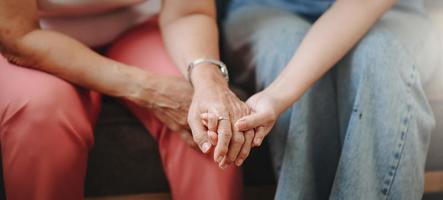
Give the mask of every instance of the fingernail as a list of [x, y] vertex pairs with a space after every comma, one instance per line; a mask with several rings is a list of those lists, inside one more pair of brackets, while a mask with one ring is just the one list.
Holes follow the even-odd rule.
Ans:
[[243, 159], [238, 159], [236, 162], [236, 164], [238, 167], [242, 165], [244, 161]]
[[260, 146], [262, 142], [263, 141], [259, 138], [256, 138], [254, 142], [256, 146]]
[[207, 153], [211, 145], [207, 142], [206, 142], [202, 145], [202, 149], [203, 153]]
[[229, 165], [225, 164], [223, 164], [218, 166], [222, 169], [227, 169], [225, 168]]

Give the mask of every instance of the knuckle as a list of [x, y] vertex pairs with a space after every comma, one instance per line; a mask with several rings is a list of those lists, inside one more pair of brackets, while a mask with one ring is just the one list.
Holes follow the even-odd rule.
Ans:
[[226, 112], [227, 110], [227, 109], [226, 105], [222, 103], [219, 103], [214, 106], [214, 107], [216, 111], [221, 112]]
[[242, 127], [250, 127], [252, 123], [251, 122], [247, 117], [242, 123]]
[[222, 155], [226, 155], [228, 151], [229, 150], [225, 147], [221, 147], [219, 150], [219, 154]]
[[189, 139], [187, 140], [191, 139], [186, 135], [188, 134], [182, 133], [181, 132], [180, 137], [183, 139]]
[[187, 125], [187, 120], [185, 119], [180, 119], [178, 123], [183, 126]]
[[173, 124], [168, 127], [173, 131], [178, 131], [179, 130], [179, 126], [175, 124]]
[[244, 143], [245, 139], [242, 135], [238, 134], [236, 134], [232, 139], [234, 143]]
[[249, 155], [249, 151], [245, 150], [241, 150], [243, 151], [239, 154], [238, 158], [241, 159], [245, 160]]
[[232, 136], [232, 133], [224, 129], [220, 130], [219, 129], [218, 134], [225, 137], [229, 137], [228, 138]]
[[208, 114], [208, 120], [213, 121], [217, 120], [217, 116], [216, 115], [211, 113], [212, 114]]
[[228, 155], [226, 158], [225, 162], [228, 164], [232, 164], [235, 160], [236, 159], [235, 155]]
[[253, 138], [255, 133], [254, 132], [253, 130], [249, 130], [251, 131], [248, 131], [245, 133], [245, 137], [249, 139], [252, 139]]

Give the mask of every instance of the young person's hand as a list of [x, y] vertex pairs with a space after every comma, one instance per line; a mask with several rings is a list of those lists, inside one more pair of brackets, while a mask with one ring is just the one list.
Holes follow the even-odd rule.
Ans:
[[271, 95], [265, 92], [260, 92], [247, 99], [246, 103], [251, 109], [251, 114], [240, 119], [235, 123], [235, 127], [240, 131], [244, 131], [248, 130], [255, 129], [255, 135], [253, 141], [253, 147], [257, 147], [261, 145], [264, 139], [272, 128], [281, 112], [279, 108], [277, 100], [273, 99]]

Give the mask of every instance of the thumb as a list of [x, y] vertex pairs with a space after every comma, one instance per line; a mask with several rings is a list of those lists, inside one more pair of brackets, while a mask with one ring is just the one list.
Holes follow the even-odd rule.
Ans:
[[253, 113], [240, 119], [236, 122], [235, 127], [240, 131], [245, 131], [253, 129], [262, 125], [268, 122], [268, 114], [264, 113]]

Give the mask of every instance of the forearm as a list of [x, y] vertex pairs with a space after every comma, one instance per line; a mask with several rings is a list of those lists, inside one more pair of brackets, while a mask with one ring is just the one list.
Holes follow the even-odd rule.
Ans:
[[395, 0], [372, 0], [368, 1], [352, 0], [337, 1], [321, 18], [314, 23], [314, 24], [303, 40], [301, 44], [286, 68], [282, 71], [278, 77], [265, 91], [269, 93], [273, 96], [280, 106], [277, 110], [281, 112], [285, 110], [302, 96], [307, 89], [341, 59], [364, 35], [377, 20], [394, 4]]
[[15, 38], [12, 49], [4, 52], [6, 57], [11, 61], [17, 64], [50, 73], [80, 86], [112, 96], [125, 97], [129, 98], [135, 91], [134, 79], [140, 76], [139, 69], [132, 67], [123, 64], [101, 56], [79, 42], [60, 33], [37, 29], [31, 31], [19, 38]]
[[[211, 82], [226, 83], [217, 66], [210, 65], [204, 66], [200, 66], [194, 69], [192, 73], [192, 77], [187, 77], [187, 65], [198, 58], [208, 58], [219, 59], [219, 48], [218, 31], [216, 21], [215, 6], [212, 1], [204, 0], [206, 1], [187, 3], [190, 4], [195, 3], [194, 8], [189, 5], [178, 5], [184, 3], [178, 3], [174, 2], [176, 10], [170, 9], [165, 9], [165, 14], [161, 15], [160, 22], [165, 44], [169, 52], [171, 57], [184, 76], [191, 79], [197, 91], [201, 86], [205, 86]], [[173, 16], [171, 12], [180, 13]]]

